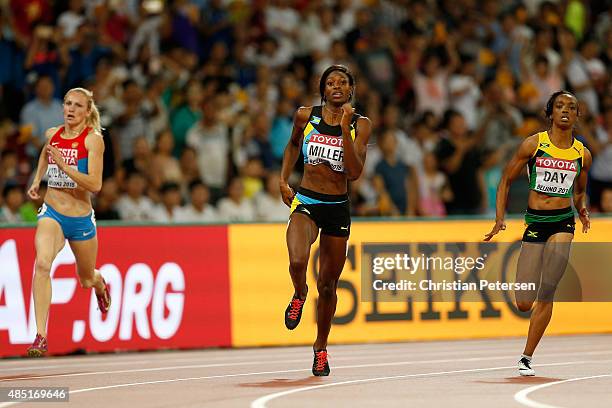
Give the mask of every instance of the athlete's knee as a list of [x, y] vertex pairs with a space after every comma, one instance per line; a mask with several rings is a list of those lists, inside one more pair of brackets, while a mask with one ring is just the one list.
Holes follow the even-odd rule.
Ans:
[[539, 294], [538, 295], [538, 301], [543, 302], [552, 302], [554, 299], [555, 294], [557, 286], [544, 283], [542, 283]]
[[305, 271], [307, 267], [308, 261], [308, 256], [303, 256], [301, 255], [297, 256], [295, 255], [291, 257], [290, 262], [290, 271], [294, 273], [299, 273]]
[[41, 256], [37, 256], [35, 266], [35, 273], [37, 277], [49, 278], [53, 259], [49, 257]]
[[327, 299], [331, 299], [335, 296], [336, 292], [337, 283], [333, 280], [327, 281], [329, 280], [319, 280], [317, 283], [317, 287], [320, 298]]
[[520, 300], [518, 301], [517, 302], [517, 308], [522, 312], [526, 312], [531, 310], [533, 303], [532, 301], [528, 301]]

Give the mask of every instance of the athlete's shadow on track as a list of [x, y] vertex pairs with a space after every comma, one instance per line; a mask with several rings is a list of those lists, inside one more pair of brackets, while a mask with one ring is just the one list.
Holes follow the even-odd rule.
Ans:
[[311, 376], [301, 379], [274, 379], [269, 381], [261, 382], [256, 382], [237, 384], [241, 387], [270, 388], [282, 388], [296, 386], [303, 386], [317, 384], [322, 382], [324, 380], [320, 377]]
[[561, 381], [565, 379], [559, 378], [553, 378], [533, 376], [534, 377], [521, 377], [517, 376], [515, 377], [509, 377], [501, 379], [495, 380], [475, 380], [474, 382], [478, 383], [495, 384], [538, 384], [552, 382]]

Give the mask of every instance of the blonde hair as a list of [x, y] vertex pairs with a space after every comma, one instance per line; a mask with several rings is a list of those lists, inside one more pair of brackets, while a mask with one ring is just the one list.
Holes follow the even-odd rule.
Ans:
[[94, 129], [96, 132], [101, 133], [100, 115], [97, 107], [94, 102], [93, 93], [89, 90], [84, 88], [76, 87], [78, 88], [73, 88], [66, 92], [64, 99], [64, 103], [70, 93], [74, 92], [78, 92], [84, 95], [87, 99], [87, 107], [90, 112], [86, 119], [86, 124]]

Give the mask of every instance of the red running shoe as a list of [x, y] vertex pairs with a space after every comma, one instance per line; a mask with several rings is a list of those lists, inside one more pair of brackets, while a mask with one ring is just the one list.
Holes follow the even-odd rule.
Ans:
[[291, 330], [295, 329], [298, 325], [300, 321], [304, 304], [305, 304], [305, 300], [301, 300], [300, 298], [293, 297], [291, 301], [286, 309], [285, 314], [285, 324], [288, 329]]
[[[111, 303], [111, 298], [109, 289], [108, 285], [104, 279], [102, 278], [103, 279], [104, 287], [104, 292], [103, 296], [101, 296], [96, 293], [97, 303], [98, 303], [98, 307], [102, 314], [106, 314], [108, 311], [110, 307]], [[94, 292], [95, 294], [95, 289]]]
[[27, 353], [28, 357], [40, 357], [44, 355], [48, 350], [47, 339], [41, 335], [37, 333], [36, 337], [34, 341], [31, 346], [27, 349]]
[[330, 369], [328, 361], [328, 354], [326, 350], [321, 350], [317, 351], [314, 351], [314, 359], [313, 363], [312, 372], [314, 376], [328, 376], [330, 372]]

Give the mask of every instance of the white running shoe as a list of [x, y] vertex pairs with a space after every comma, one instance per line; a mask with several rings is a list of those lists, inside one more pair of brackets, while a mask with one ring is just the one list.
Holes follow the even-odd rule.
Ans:
[[535, 372], [532, 368], [531, 365], [531, 361], [524, 357], [523, 357], [519, 360], [518, 365], [518, 370], [520, 375], [523, 376], [535, 376]]

